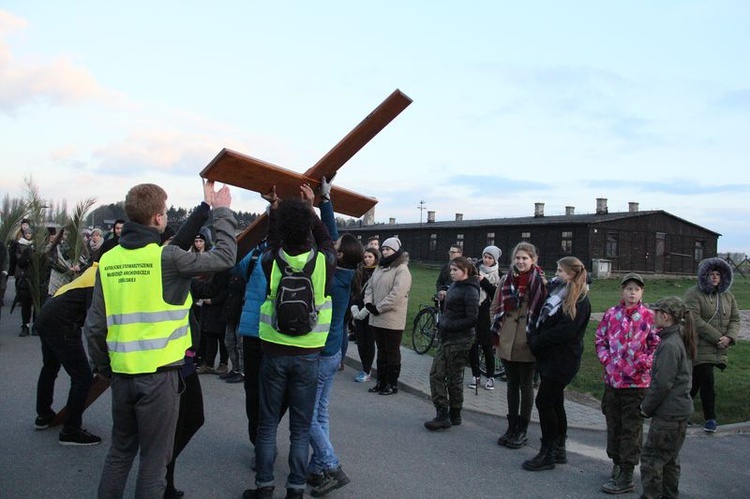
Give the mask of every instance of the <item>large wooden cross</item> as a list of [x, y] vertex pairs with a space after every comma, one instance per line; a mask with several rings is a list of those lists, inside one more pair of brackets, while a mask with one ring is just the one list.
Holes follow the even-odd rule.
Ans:
[[[204, 168], [200, 175], [209, 180], [218, 181], [264, 194], [270, 192], [275, 185], [277, 193], [281, 198], [299, 196], [299, 186], [306, 181], [315, 189], [320, 183], [321, 177], [332, 178], [341, 167], [408, 106], [413, 101], [398, 89], [389, 96], [312, 167], [302, 174], [269, 163], [225, 148]], [[331, 191], [331, 199], [337, 212], [354, 217], [361, 217], [376, 204], [377, 200], [334, 185]], [[240, 259], [262, 240], [266, 233], [268, 221], [266, 215], [262, 214], [238, 236], [238, 259]]]

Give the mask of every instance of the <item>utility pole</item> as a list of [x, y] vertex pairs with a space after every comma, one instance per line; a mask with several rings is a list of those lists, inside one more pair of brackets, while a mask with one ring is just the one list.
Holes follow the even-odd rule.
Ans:
[[426, 208], [426, 201], [422, 200], [419, 203], [418, 209], [420, 210], [420, 219], [419, 242], [419, 250], [420, 262], [423, 258], [422, 251], [423, 229], [423, 213]]

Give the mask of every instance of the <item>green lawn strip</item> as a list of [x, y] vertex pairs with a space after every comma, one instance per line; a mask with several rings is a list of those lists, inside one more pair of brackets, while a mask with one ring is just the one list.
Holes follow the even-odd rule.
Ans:
[[[719, 424], [750, 421], [750, 406], [747, 402], [747, 395], [750, 391], [750, 341], [741, 341], [730, 350], [728, 368], [722, 372], [717, 369], [715, 373], [717, 398], [717, 416]], [[583, 400], [593, 398], [600, 400], [603, 392], [602, 369], [595, 354], [594, 335], [599, 320], [592, 320], [587, 330], [581, 368], [569, 389], [582, 395], [576, 398]], [[413, 320], [421, 305], [431, 305], [431, 298], [435, 292], [435, 284], [440, 266], [429, 266], [411, 263], [410, 268], [413, 280], [409, 301], [409, 308], [403, 342], [405, 346], [412, 348], [411, 335]], [[646, 282], [645, 286], [644, 301], [648, 303], [669, 295], [683, 296], [686, 290], [695, 284], [695, 278], [652, 278], [644, 276]], [[589, 296], [595, 313], [605, 311], [620, 300], [620, 279], [611, 279], [597, 279], [592, 282]], [[750, 279], [736, 275], [731, 289], [737, 300], [740, 310], [750, 310]], [[696, 412], [692, 418], [695, 422], [702, 422], [702, 416], [700, 412], [700, 399], [696, 401]]]

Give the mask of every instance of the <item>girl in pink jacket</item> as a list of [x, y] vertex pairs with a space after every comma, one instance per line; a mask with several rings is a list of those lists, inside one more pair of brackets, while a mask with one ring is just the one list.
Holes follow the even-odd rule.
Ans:
[[638, 411], [651, 382], [651, 369], [654, 354], [660, 340], [653, 330], [653, 312], [642, 303], [644, 281], [640, 275], [631, 273], [625, 275], [621, 280], [622, 296], [620, 304], [609, 309], [604, 315], [595, 335], [597, 356], [604, 369], [605, 390], [602, 401], [602, 410], [606, 418], [607, 428], [607, 454], [614, 463], [610, 479], [602, 487], [603, 491], [612, 494], [620, 494], [634, 490], [633, 469], [639, 463], [642, 444], [643, 419]]

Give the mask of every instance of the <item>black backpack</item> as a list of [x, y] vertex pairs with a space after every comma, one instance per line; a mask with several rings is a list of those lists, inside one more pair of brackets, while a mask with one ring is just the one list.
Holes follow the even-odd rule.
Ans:
[[315, 306], [315, 299], [314, 290], [311, 278], [316, 264], [317, 252], [312, 248], [308, 260], [301, 271], [293, 270], [284, 258], [281, 249], [276, 256], [276, 262], [282, 277], [278, 284], [272, 324], [275, 329], [281, 333], [291, 336], [300, 336], [310, 333], [317, 324], [318, 320], [318, 312]]

